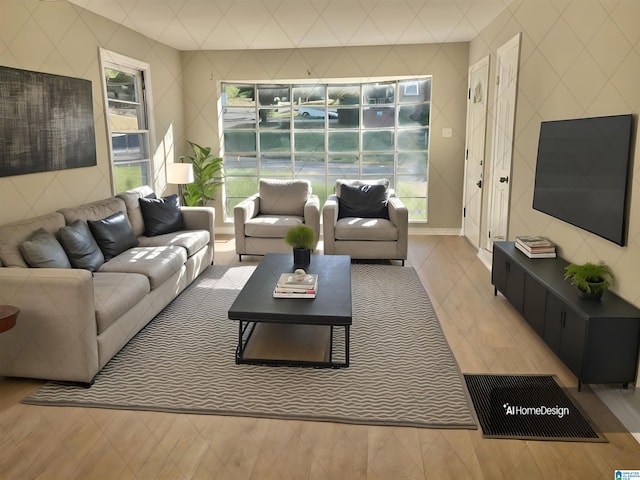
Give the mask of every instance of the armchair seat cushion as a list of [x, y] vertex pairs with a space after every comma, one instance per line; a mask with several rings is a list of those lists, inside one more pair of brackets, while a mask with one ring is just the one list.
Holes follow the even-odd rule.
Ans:
[[259, 216], [247, 220], [244, 226], [245, 230], [245, 235], [249, 237], [274, 238], [284, 238], [285, 234], [290, 228], [304, 223], [304, 217], [291, 215], [257, 215]]
[[389, 220], [381, 218], [370, 218], [349, 217], [338, 220], [335, 225], [335, 240], [358, 240], [381, 241], [398, 241], [398, 230], [394, 224]]

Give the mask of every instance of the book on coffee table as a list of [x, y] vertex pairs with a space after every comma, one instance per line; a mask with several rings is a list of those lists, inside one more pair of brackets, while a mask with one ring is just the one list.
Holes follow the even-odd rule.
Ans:
[[301, 277], [291, 273], [283, 273], [280, 276], [273, 293], [274, 298], [315, 298], [318, 284], [318, 274], [306, 274]]

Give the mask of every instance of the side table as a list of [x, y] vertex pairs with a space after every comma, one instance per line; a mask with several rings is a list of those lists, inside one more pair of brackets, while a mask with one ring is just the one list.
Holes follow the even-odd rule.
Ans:
[[16, 323], [16, 321], [19, 311], [17, 307], [9, 305], [0, 305], [0, 333], [4, 332], [14, 327]]

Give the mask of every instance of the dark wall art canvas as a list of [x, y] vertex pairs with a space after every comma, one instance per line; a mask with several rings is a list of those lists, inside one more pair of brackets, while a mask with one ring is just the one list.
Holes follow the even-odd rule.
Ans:
[[91, 81], [0, 66], [0, 177], [91, 166], [96, 166], [96, 150]]

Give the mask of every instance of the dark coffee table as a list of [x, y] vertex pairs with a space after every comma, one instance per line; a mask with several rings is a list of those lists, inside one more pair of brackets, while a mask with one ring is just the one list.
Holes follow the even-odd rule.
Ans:
[[[241, 291], [228, 312], [228, 318], [239, 322], [238, 344], [236, 351], [236, 363], [339, 368], [349, 367], [349, 349], [350, 327], [352, 323], [351, 274], [351, 261], [349, 256], [341, 255], [312, 255], [310, 266], [306, 269], [307, 273], [318, 273], [318, 290], [315, 299], [295, 298], [273, 298], [273, 290], [281, 273], [294, 271], [293, 254], [266, 254]], [[314, 360], [275, 358], [258, 358], [245, 355], [250, 344], [256, 327], [266, 324], [288, 325], [292, 328], [302, 326], [317, 326], [329, 330], [328, 358], [321, 360]], [[345, 335], [338, 341], [344, 344], [344, 357], [337, 362], [334, 358], [334, 327], [342, 327]]]

